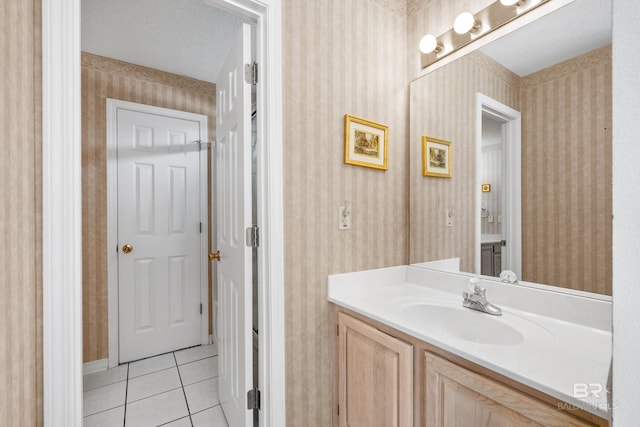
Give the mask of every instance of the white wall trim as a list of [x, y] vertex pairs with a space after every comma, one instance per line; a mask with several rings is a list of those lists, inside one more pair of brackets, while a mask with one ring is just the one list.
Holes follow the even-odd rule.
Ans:
[[[481, 270], [481, 199], [482, 137], [482, 122], [483, 112], [504, 123], [503, 132], [503, 139], [505, 143], [503, 158], [507, 160], [503, 162], [503, 169], [506, 200], [502, 203], [505, 207], [503, 218], [503, 235], [507, 242], [507, 246], [502, 249], [503, 269], [508, 269], [514, 271], [520, 280], [522, 271], [522, 229], [521, 206], [521, 113], [481, 93], [477, 93], [476, 98], [476, 174], [475, 197], [476, 202], [475, 219], [475, 268], [476, 274], [480, 274]], [[509, 268], [504, 268], [505, 264]]]
[[260, 70], [260, 78], [265, 84], [258, 84], [258, 141], [260, 162], [258, 168], [259, 201], [258, 216], [258, 224], [264, 231], [264, 250], [260, 251], [259, 265], [263, 266], [259, 272], [265, 279], [260, 305], [262, 332], [259, 337], [259, 345], [262, 350], [259, 366], [260, 382], [263, 386], [265, 409], [260, 415], [260, 425], [272, 427], [286, 426], [285, 353], [285, 335], [284, 316], [285, 310], [284, 287], [284, 258], [283, 165], [282, 54], [282, 45], [281, 0], [271, 0], [258, 27], [258, 61], [264, 65]]
[[640, 175], [637, 170], [640, 159], [640, 146], [637, 142], [637, 136], [640, 129], [640, 88], [637, 71], [640, 66], [640, 59], [637, 54], [640, 43], [640, 29], [637, 24], [640, 14], [637, 0], [614, 0], [612, 4], [613, 10], [613, 51], [612, 55], [613, 113], [613, 225], [612, 229], [613, 271], [613, 362], [612, 425], [618, 427], [638, 425], [640, 417], [640, 386], [640, 366], [637, 362], [640, 349], [640, 312], [637, 304], [640, 299], [640, 287], [636, 285], [640, 271], [638, 259], [638, 239], [640, 235], [640, 224], [637, 213], [640, 208]]
[[113, 203], [110, 201], [117, 200], [117, 147], [116, 143], [117, 127], [117, 121], [110, 119], [116, 115], [116, 104], [110, 99], [106, 100], [106, 146], [107, 160], [106, 169], [107, 191], [107, 245], [106, 249], [107, 257], [107, 294], [108, 304], [107, 308], [108, 332], [108, 359], [110, 368], [117, 366], [119, 362], [119, 329], [118, 308], [119, 304], [118, 287], [118, 256], [114, 249], [118, 246], [117, 231], [117, 202]]
[[83, 376], [107, 370], [109, 367], [109, 361], [108, 357], [103, 359], [95, 360], [93, 361], [83, 363]]
[[[118, 168], [117, 145], [117, 109], [123, 109], [193, 121], [198, 122], [202, 142], [208, 141], [207, 128], [208, 117], [205, 115], [108, 98], [107, 97], [106, 109], [107, 183], [107, 245], [108, 315], [108, 353], [109, 367], [116, 367], [119, 363], [119, 339], [118, 316], [119, 310], [118, 287], [118, 255], [115, 249], [119, 244], [118, 239], [117, 217], [118, 209], [118, 193], [117, 178]], [[208, 184], [207, 169], [207, 153], [204, 144], [200, 154], [200, 219], [203, 231], [200, 235], [200, 299], [202, 306], [202, 312], [200, 330], [201, 344], [208, 344], [208, 247], [208, 236], [206, 232], [208, 224], [207, 193]]]
[[[44, 288], [43, 292], [44, 350], [44, 426], [82, 426], [82, 408], [81, 234], [80, 55], [80, 0], [43, 0], [43, 211]], [[285, 426], [284, 265], [282, 158], [282, 79], [281, 0], [208, 0], [217, 5], [256, 20], [260, 80], [257, 87], [258, 107], [258, 140], [259, 146], [258, 177], [259, 193], [258, 224], [262, 230], [261, 240], [264, 250], [260, 251], [259, 272], [264, 281], [260, 295], [261, 355], [259, 366], [264, 409], [260, 411], [260, 424], [266, 427]]]
[[43, 270], [43, 373], [44, 421], [46, 426], [82, 426], [82, 299], [81, 169], [80, 60], [80, 0], [42, 0], [42, 92], [43, 146], [42, 150]]
[[[208, 152], [208, 117], [202, 114], [203, 121], [200, 121], [200, 141], [201, 141], [199, 154], [200, 164], [200, 220], [201, 224], [200, 243], [200, 265], [201, 289], [200, 300], [202, 305], [201, 322], [201, 345], [205, 345], [209, 344], [209, 271], [208, 267], [210, 262], [208, 258], [209, 248], [209, 237], [208, 233], [209, 221], [208, 202], [209, 204], [209, 187], [211, 184], [208, 178], [208, 163], [209, 159]], [[211, 193], [213, 198], [213, 187]]]

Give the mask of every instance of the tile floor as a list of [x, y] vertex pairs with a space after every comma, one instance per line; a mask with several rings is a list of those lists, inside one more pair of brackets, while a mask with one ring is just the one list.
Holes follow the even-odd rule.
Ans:
[[149, 426], [185, 427], [189, 426], [228, 427], [219, 401], [217, 389], [218, 363], [217, 352], [214, 345], [193, 347], [122, 365], [110, 370], [84, 375], [83, 409], [84, 427], [101, 426], [101, 427], [124, 426], [142, 427]]

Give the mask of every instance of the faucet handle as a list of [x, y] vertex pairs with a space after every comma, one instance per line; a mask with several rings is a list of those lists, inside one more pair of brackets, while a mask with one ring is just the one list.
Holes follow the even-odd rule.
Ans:
[[485, 297], [486, 295], [486, 288], [481, 287], [477, 285], [474, 288], [474, 293], [479, 296], [481, 297]]
[[476, 295], [484, 295], [485, 289], [480, 286], [480, 280], [478, 277], [474, 277], [469, 280], [468, 285], [468, 290], [469, 294]]
[[509, 270], [505, 270], [500, 273], [499, 277], [501, 281], [507, 283], [512, 284], [516, 284], [518, 283], [518, 279], [516, 274], [512, 271]]

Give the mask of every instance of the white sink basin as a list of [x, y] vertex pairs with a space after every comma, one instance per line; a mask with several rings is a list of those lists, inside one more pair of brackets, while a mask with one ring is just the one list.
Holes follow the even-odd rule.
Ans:
[[525, 333], [538, 332], [542, 331], [545, 335], [549, 335], [546, 330], [517, 316], [506, 314], [502, 316], [495, 316], [466, 308], [454, 302], [433, 300], [435, 301], [403, 302], [400, 306], [400, 311], [405, 318], [417, 327], [416, 328], [465, 341], [483, 344], [509, 346], [521, 344], [525, 339]]

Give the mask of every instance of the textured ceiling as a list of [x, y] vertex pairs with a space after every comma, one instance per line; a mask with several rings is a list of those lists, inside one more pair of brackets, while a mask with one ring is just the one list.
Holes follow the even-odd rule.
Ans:
[[81, 45], [83, 51], [124, 61], [209, 82], [215, 81], [232, 39], [239, 29], [242, 21], [239, 17], [214, 7], [202, 0], [81, 0], [82, 20]]
[[611, 43], [611, 0], [577, 0], [483, 47], [481, 51], [520, 76], [525, 76], [558, 63]]

